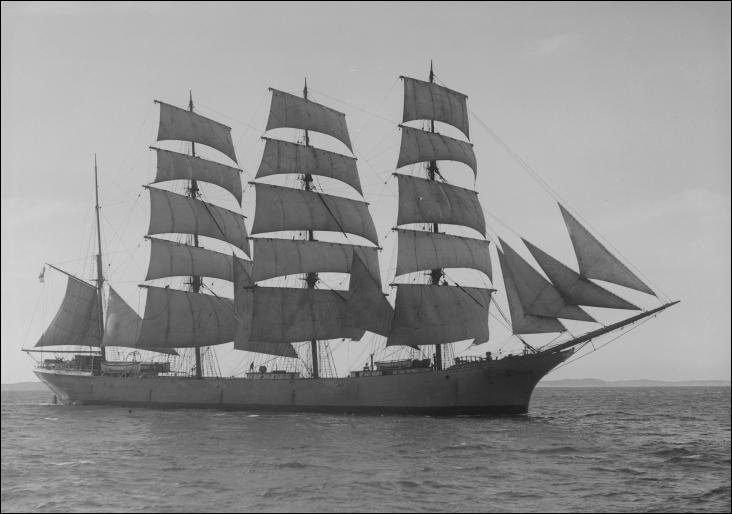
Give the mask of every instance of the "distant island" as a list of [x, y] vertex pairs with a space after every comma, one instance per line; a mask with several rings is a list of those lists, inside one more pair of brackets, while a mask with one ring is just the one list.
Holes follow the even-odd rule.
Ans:
[[723, 380], [698, 380], [676, 381], [666, 381], [643, 379], [612, 381], [606, 381], [598, 379], [588, 378], [581, 379], [541, 380], [536, 387], [690, 387], [694, 386], [699, 387], [730, 387], [731, 382]]
[[[614, 381], [606, 381], [598, 379], [588, 378], [581, 379], [572, 379], [544, 380], [540, 381], [537, 387], [695, 387], [730, 387], [731, 382], [723, 380], [702, 380], [680, 381], [665, 381], [642, 379]], [[10, 391], [51, 391], [41, 381], [27, 381], [16, 383], [4, 383], [0, 385], [3, 392]]]

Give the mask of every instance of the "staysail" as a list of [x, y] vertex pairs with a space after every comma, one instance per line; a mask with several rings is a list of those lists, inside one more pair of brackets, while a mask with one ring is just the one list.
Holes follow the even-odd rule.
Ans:
[[582, 277], [578, 273], [524, 239], [524, 243], [547, 276], [569, 305], [579, 305], [608, 308], [638, 310], [639, 308], [633, 304]]
[[560, 209], [569, 233], [577, 258], [581, 277], [602, 280], [634, 289], [655, 296], [654, 292], [622, 263], [560, 204]]
[[591, 322], [596, 321], [578, 306], [566, 304], [562, 296], [556, 288], [540, 274], [511, 247], [504, 241], [499, 238], [506, 264], [509, 267], [519, 300], [525, 313], [537, 316], [551, 317], [577, 320]]

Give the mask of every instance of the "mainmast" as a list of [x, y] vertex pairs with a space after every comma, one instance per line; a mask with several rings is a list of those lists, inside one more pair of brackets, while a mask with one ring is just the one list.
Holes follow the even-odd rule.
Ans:
[[[436, 160], [430, 160], [427, 168], [428, 174], [428, 179], [434, 182], [439, 171]], [[434, 268], [429, 273], [430, 280], [432, 285], [438, 286], [443, 274], [442, 268]], [[438, 371], [442, 369], [442, 344], [435, 344], [435, 366]], [[430, 64], [429, 82], [434, 84], [434, 79], [433, 64], [431, 59]], [[430, 119], [430, 132], [435, 134], [435, 123], [434, 119]], [[439, 233], [439, 228], [438, 223], [432, 223], [432, 233]]]
[[104, 332], [103, 303], [102, 289], [104, 280], [103, 274], [101, 236], [100, 219], [100, 210], [98, 194], [98, 183], [97, 160], [95, 153], [94, 160], [95, 184], [95, 194], [96, 202], [95, 206], [97, 230], [98, 247], [97, 262], [97, 291], [98, 307], [99, 323], [100, 345], [102, 362], [106, 360], [106, 354], [105, 349], [101, 344], [101, 337]]
[[[319, 378], [318, 344], [317, 340], [311, 340], [312, 370], [312, 378]], [[305, 280], [308, 289], [315, 289], [318, 280], [318, 276], [317, 272], [310, 272], [306, 274]], [[312, 191], [312, 174], [308, 173], [304, 173], [302, 178], [303, 182], [303, 189], [306, 191]], [[314, 230], [309, 229], [307, 232], [307, 241], [315, 241]], [[309, 130], [305, 128], [304, 133], [305, 137], [304, 144], [306, 147], [310, 147], [309, 140]], [[303, 93], [303, 97], [306, 101], [308, 97], [307, 79], [305, 78]]]
[[[202, 371], [200, 346], [194, 346], [196, 365], [196, 378], [202, 378]], [[199, 193], [198, 184], [196, 179], [191, 179], [189, 183], [188, 191], [188, 198], [197, 199]], [[191, 289], [194, 293], [199, 293], [201, 285], [201, 276], [192, 275], [190, 283]], [[199, 234], [195, 233], [192, 236], [193, 247], [199, 247], [198, 235]], [[192, 91], [189, 91], [189, 110], [192, 114], [193, 110]], [[196, 157], [194, 141], [190, 141], [191, 145], [191, 156]]]

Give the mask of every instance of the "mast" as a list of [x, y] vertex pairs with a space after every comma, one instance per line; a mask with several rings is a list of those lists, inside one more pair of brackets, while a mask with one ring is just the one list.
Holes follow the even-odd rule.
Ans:
[[[434, 268], [429, 273], [431, 284], [437, 286], [438, 286], [443, 273], [442, 268]], [[428, 167], [428, 179], [435, 182], [436, 176], [439, 171], [436, 160], [430, 160]], [[438, 371], [442, 369], [442, 345], [436, 343], [435, 348], [435, 367]], [[429, 82], [434, 84], [434, 77], [432, 60], [431, 59], [430, 64]], [[435, 134], [435, 124], [434, 119], [430, 119], [430, 132]], [[438, 233], [439, 229], [438, 223], [432, 223], [432, 233]]]
[[[319, 378], [318, 345], [317, 340], [311, 340], [312, 370], [312, 378]], [[314, 289], [318, 280], [318, 276], [317, 272], [310, 272], [306, 274], [305, 282], [308, 289]], [[304, 173], [302, 178], [303, 182], [303, 187], [305, 191], [312, 191], [312, 174], [308, 173]], [[307, 79], [305, 78], [303, 93], [303, 97], [306, 101], [308, 97]], [[309, 229], [307, 232], [307, 241], [315, 241], [313, 230]], [[309, 148], [309, 133], [308, 129], [304, 129], [305, 139], [305, 146]]]
[[[202, 370], [200, 346], [194, 346], [196, 365], [196, 378], [202, 378]], [[197, 181], [198, 180], [192, 179], [189, 181], [188, 194], [188, 198], [196, 199], [199, 191]], [[199, 293], [201, 285], [201, 276], [192, 275], [190, 284], [191, 286], [191, 290], [195, 293]], [[194, 248], [199, 246], [198, 235], [199, 234], [195, 233], [192, 236]], [[189, 91], [189, 111], [193, 113], [192, 91]], [[194, 141], [191, 141], [191, 156], [196, 157]]]
[[106, 361], [106, 354], [105, 349], [101, 344], [101, 337], [104, 332], [103, 305], [102, 289], [104, 280], [103, 274], [102, 259], [101, 233], [100, 222], [100, 210], [98, 194], [98, 182], [97, 159], [95, 152], [94, 161], [95, 185], [95, 196], [96, 202], [95, 206], [98, 244], [97, 265], [97, 296], [98, 302], [99, 326], [101, 357], [102, 361]]

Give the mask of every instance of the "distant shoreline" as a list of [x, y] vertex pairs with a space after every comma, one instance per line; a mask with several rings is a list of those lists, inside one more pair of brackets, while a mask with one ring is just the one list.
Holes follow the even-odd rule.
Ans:
[[[536, 386], [540, 388], [563, 387], [603, 387], [607, 388], [620, 387], [730, 387], [732, 382], [723, 380], [698, 380], [676, 381], [668, 381], [641, 379], [634, 380], [606, 381], [598, 379], [587, 378], [583, 379], [573, 379], [543, 380]], [[26, 381], [17, 383], [5, 383], [1, 384], [1, 392], [12, 391], [50, 391], [46, 385], [39, 381]]]
[[570, 379], [544, 380], [540, 381], [537, 387], [604, 387], [608, 388], [617, 387], [730, 387], [732, 382], [723, 380], [700, 380], [668, 381], [643, 379], [612, 381], [606, 381], [598, 379], [586, 378], [584, 379]]

